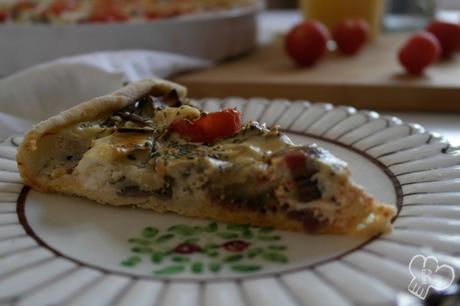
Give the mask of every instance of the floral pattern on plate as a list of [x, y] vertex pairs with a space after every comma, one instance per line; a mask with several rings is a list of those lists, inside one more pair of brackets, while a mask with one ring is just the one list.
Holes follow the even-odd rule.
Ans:
[[153, 226], [144, 228], [140, 237], [128, 239], [132, 247], [131, 251], [133, 255], [120, 263], [124, 267], [134, 267], [144, 260], [151, 261], [153, 268], [153, 275], [172, 275], [189, 270], [195, 274], [200, 274], [207, 270], [213, 273], [220, 273], [223, 266], [228, 266], [231, 271], [239, 273], [248, 273], [263, 270], [263, 265], [254, 263], [254, 259], [261, 258], [266, 262], [283, 264], [289, 261], [288, 257], [284, 254], [287, 247], [280, 243], [281, 237], [273, 232], [273, 228], [258, 228], [247, 225], [229, 224], [225, 226], [216, 222], [211, 222], [205, 226], [191, 226], [184, 224], [175, 225], [162, 232]]

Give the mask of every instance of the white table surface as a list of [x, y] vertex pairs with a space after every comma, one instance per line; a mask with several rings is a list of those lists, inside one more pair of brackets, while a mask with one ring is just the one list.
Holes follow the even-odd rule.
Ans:
[[[425, 127], [427, 130], [438, 133], [444, 136], [455, 146], [460, 146], [460, 113], [449, 113], [395, 112], [383, 112], [384, 115], [396, 116], [406, 122], [417, 123]], [[272, 40], [274, 36], [286, 33], [291, 27], [302, 19], [300, 13], [297, 11], [269, 11], [261, 14], [258, 19], [259, 31], [259, 43], [263, 44]]]

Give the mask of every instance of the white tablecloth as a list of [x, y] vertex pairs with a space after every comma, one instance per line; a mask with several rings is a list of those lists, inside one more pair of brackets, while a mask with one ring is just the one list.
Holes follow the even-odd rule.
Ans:
[[0, 141], [13, 134], [23, 134], [35, 123], [45, 119], [61, 111], [94, 97], [106, 94], [121, 87], [124, 83], [150, 77], [168, 78], [172, 75], [189, 70], [207, 67], [212, 64], [208, 61], [175, 54], [141, 50], [133, 50], [129, 51], [101, 52], [60, 59], [34, 67], [0, 80]]

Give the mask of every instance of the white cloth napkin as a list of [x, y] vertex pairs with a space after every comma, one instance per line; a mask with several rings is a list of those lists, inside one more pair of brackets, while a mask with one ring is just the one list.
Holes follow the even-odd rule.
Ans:
[[184, 56], [156, 51], [131, 50], [127, 51], [99, 52], [60, 59], [33, 67], [0, 80], [0, 141], [13, 134], [23, 134], [34, 124], [70, 107], [94, 97], [106, 94], [122, 86], [124, 82], [134, 81], [148, 77], [167, 78], [178, 73], [190, 70], [208, 67], [213, 64], [209, 61]]

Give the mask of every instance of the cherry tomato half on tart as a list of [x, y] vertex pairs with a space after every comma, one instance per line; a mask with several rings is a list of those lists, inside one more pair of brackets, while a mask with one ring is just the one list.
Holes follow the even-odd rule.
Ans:
[[241, 114], [234, 109], [228, 109], [217, 112], [206, 114], [196, 120], [192, 121], [185, 119], [176, 120], [171, 124], [170, 129], [171, 131], [176, 132], [185, 139], [192, 142], [211, 143], [217, 139], [230, 136], [240, 131], [242, 126], [241, 121]]

